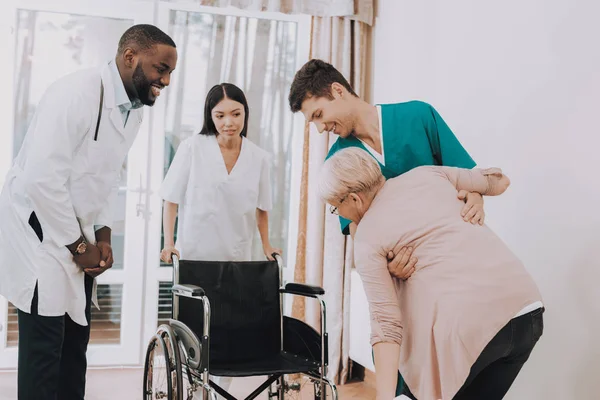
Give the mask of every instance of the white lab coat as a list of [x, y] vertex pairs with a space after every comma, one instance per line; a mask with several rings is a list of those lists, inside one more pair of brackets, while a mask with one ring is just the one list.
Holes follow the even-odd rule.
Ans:
[[247, 139], [243, 137], [240, 155], [232, 171], [228, 174], [216, 137], [196, 134], [182, 142], [179, 147], [161, 188], [161, 195], [163, 199], [179, 205], [178, 216], [178, 231], [176, 247], [180, 252], [181, 259], [217, 261], [250, 261], [253, 237], [256, 230], [256, 208], [269, 212], [272, 207], [270, 176], [270, 159], [269, 154]]
[[[85, 308], [84, 271], [73, 262], [73, 257], [65, 246], [74, 242], [83, 234], [89, 242], [95, 243], [94, 225], [111, 226], [114, 206], [117, 195], [120, 169], [139, 130], [143, 114], [142, 109], [131, 110], [125, 129], [119, 108], [115, 104], [115, 86], [123, 82], [113, 82], [109, 66], [81, 71], [60, 79], [50, 86], [39, 103], [20, 152], [7, 176], [0, 199], [0, 293], [22, 311], [29, 312], [36, 282], [39, 298], [38, 313], [43, 316], [60, 316], [66, 313], [78, 324], [86, 326]], [[44, 234], [41, 244], [28, 222], [33, 210], [39, 219]], [[94, 140], [100, 97], [100, 80], [104, 84], [104, 107], [97, 140]], [[96, 305], [95, 286], [93, 298]]]

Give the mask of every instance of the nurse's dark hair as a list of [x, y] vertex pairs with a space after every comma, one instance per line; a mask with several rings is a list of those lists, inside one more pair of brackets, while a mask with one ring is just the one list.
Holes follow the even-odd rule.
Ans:
[[317, 59], [312, 59], [305, 64], [296, 73], [290, 89], [288, 100], [292, 112], [297, 112], [301, 110], [302, 104], [306, 99], [313, 97], [325, 97], [331, 100], [333, 99], [331, 92], [331, 85], [336, 82], [345, 87], [351, 95], [358, 97], [347, 80], [337, 69], [327, 62]]
[[246, 138], [247, 134], [249, 112], [249, 108], [245, 94], [240, 88], [230, 83], [222, 83], [212, 87], [207, 95], [204, 108], [204, 120], [202, 128], [199, 134], [204, 135], [217, 135], [218, 133], [216, 128], [212, 119], [212, 109], [225, 98], [235, 101], [243, 105], [245, 113], [244, 122], [244, 126], [240, 135]]
[[118, 46], [118, 54], [122, 54], [129, 47], [143, 51], [151, 49], [154, 45], [162, 44], [176, 48], [176, 45], [170, 36], [154, 25], [144, 24], [138, 24], [127, 29], [120, 38]]

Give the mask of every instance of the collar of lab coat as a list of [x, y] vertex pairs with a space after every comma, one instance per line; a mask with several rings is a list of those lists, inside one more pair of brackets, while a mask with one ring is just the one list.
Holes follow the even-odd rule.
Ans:
[[111, 60], [108, 65], [111, 73], [111, 78], [113, 82], [113, 85], [115, 97], [115, 105], [120, 107], [121, 111], [128, 111], [134, 109], [141, 108], [143, 105], [139, 100], [135, 100], [132, 102], [127, 94], [116, 63], [115, 60]]
[[[124, 92], [125, 91], [123, 83], [121, 79], [115, 79], [111, 70], [110, 62], [108, 63], [102, 68], [101, 77], [104, 87], [104, 108], [107, 109], [110, 118], [115, 129], [125, 137], [125, 128], [123, 125], [123, 121], [117, 100], [117, 94], [121, 88]], [[137, 118], [139, 123], [140, 116], [134, 116], [137, 110], [132, 108], [130, 118], [134, 117]], [[118, 89], [112, 89], [114, 88], [120, 88]]]

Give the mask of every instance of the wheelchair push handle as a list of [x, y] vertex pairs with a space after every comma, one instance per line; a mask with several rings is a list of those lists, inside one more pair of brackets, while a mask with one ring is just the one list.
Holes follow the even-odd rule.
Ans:
[[277, 252], [273, 252], [271, 255], [277, 262], [280, 267], [283, 267], [283, 260], [282, 256], [278, 253]]

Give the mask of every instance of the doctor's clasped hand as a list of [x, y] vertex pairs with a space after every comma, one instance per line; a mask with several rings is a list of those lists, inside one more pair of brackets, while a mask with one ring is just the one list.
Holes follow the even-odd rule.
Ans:
[[[82, 236], [78, 241], [68, 247], [73, 255], [73, 260], [79, 267], [83, 269], [86, 274], [95, 277], [112, 267], [113, 262], [112, 249], [109, 243], [105, 242], [99, 242], [95, 245], [91, 243], [86, 243], [85, 242]], [[85, 247], [85, 251], [81, 254], [74, 250], [79, 247], [81, 243], [85, 243]]]
[[[99, 241], [95, 247], [99, 250], [99, 255], [98, 262], [92, 267], [84, 267], [84, 272], [92, 277], [96, 277], [112, 267], [114, 262], [112, 250], [110, 243], [103, 241]], [[73, 258], [78, 265], [82, 265], [77, 258]]]

